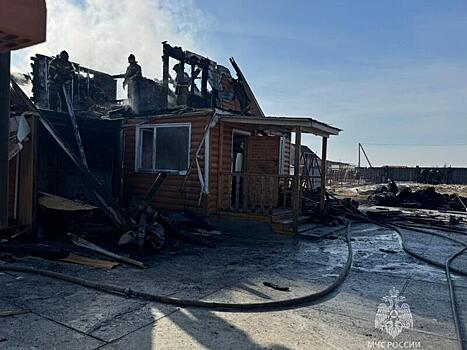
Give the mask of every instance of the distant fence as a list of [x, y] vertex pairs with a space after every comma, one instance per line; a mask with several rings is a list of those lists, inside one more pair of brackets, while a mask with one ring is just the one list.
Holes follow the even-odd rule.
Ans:
[[426, 171], [434, 170], [439, 172], [438, 179], [439, 177], [439, 183], [452, 184], [467, 184], [467, 168], [441, 168], [419, 167], [373, 167], [371, 168], [357, 168], [358, 178], [363, 179], [369, 182], [379, 183], [384, 182], [389, 178], [395, 181], [411, 181], [416, 182], [420, 180], [422, 170], [426, 169]]

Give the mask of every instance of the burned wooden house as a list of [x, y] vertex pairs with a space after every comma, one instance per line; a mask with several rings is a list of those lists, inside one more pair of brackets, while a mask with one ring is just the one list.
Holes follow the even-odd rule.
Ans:
[[[164, 210], [188, 210], [203, 216], [215, 215], [238, 216], [270, 221], [281, 218], [274, 227], [281, 232], [297, 229], [300, 219], [301, 188], [311, 181], [299, 171], [290, 174], [291, 156], [291, 139], [294, 134], [298, 163], [302, 132], [322, 137], [323, 148], [321, 164], [325, 164], [328, 137], [339, 134], [339, 129], [311, 118], [266, 117], [235, 60], [230, 60], [236, 75], [232, 75], [229, 69], [207, 58], [163, 42], [163, 76], [161, 82], [144, 78], [134, 79], [128, 85], [128, 101], [116, 100], [116, 78], [75, 64], [75, 77], [69, 84], [70, 98], [68, 109], [62, 104], [61, 111], [51, 111], [49, 107], [48, 74], [49, 57], [38, 55], [33, 58], [33, 102], [67, 144], [68, 152], [64, 152], [47, 128], [40, 128], [38, 135], [37, 186], [38, 190], [70, 198], [80, 198], [99, 205], [99, 198], [89, 190], [89, 183], [82, 181], [83, 172], [88, 170], [98, 179], [99, 185], [109, 195], [105, 202], [127, 206], [145, 196], [158, 173], [166, 173], [165, 180], [152, 200], [154, 207]], [[86, 169], [76, 172], [76, 160], [79, 156]], [[325, 185], [323, 168], [320, 184]]]

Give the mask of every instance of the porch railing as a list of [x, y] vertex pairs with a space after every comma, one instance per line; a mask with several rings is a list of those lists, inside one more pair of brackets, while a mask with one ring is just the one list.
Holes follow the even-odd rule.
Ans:
[[[270, 214], [274, 208], [293, 209], [295, 184], [293, 175], [276, 175], [243, 173], [221, 173], [219, 208], [222, 210], [250, 213]], [[301, 176], [300, 179], [301, 188], [309, 186], [308, 177]], [[315, 177], [312, 178], [316, 181]]]

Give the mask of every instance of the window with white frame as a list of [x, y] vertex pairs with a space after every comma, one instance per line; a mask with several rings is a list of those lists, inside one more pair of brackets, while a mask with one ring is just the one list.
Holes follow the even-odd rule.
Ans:
[[136, 126], [136, 159], [135, 170], [143, 172], [153, 172], [164, 171], [181, 175], [185, 175], [188, 169], [190, 160], [191, 128], [191, 124], [185, 124], [174, 123], [170, 124], [148, 125]]

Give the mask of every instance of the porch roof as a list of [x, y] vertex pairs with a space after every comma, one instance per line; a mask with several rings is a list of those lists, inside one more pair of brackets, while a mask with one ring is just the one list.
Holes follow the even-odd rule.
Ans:
[[230, 115], [219, 115], [220, 119], [227, 122], [231, 122], [243, 124], [256, 125], [260, 125], [277, 129], [291, 131], [300, 131], [305, 133], [309, 133], [325, 137], [329, 137], [331, 135], [338, 135], [341, 129], [329, 125], [311, 118], [303, 117], [257, 117], [245, 116], [229, 114]]

